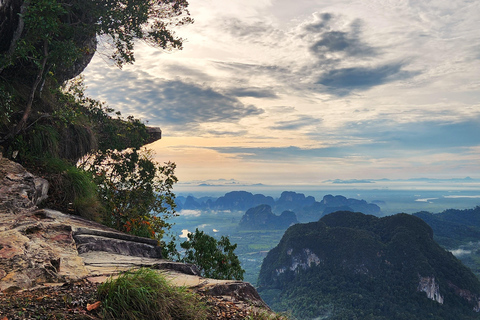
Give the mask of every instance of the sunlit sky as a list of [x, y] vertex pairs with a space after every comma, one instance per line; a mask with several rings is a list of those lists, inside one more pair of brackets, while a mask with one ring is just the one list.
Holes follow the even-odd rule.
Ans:
[[157, 161], [176, 161], [178, 178], [183, 185], [226, 183], [281, 185], [314, 185], [335, 179], [405, 179], [422, 177], [440, 179], [480, 177], [480, 0], [437, 1], [370, 0], [366, 1], [340, 0], [335, 1], [309, 0], [190, 0], [190, 12], [196, 23], [176, 30], [186, 40], [182, 51], [165, 52], [139, 43], [136, 48], [136, 63], [121, 70], [110, 65], [101, 54], [97, 55], [84, 73], [88, 94], [103, 101], [126, 115], [133, 115], [153, 126], [161, 126], [163, 138], [150, 146], [156, 153]]

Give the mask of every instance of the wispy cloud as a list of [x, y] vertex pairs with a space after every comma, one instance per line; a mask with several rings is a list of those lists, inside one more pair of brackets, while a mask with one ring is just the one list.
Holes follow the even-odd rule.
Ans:
[[280, 130], [296, 130], [304, 127], [313, 126], [319, 125], [322, 120], [317, 118], [306, 115], [298, 115], [300, 116], [296, 116], [291, 119], [279, 121], [276, 121], [274, 125], [270, 127], [271, 129]]
[[407, 79], [417, 74], [416, 72], [402, 71], [402, 64], [398, 63], [393, 63], [395, 64], [384, 65], [376, 67], [360, 67], [336, 69], [326, 72], [319, 77], [318, 83], [327, 87], [329, 91], [341, 96], [348, 94], [353, 90], [367, 90], [373, 87], [394, 81]]
[[[133, 114], [144, 120], [148, 120], [151, 124], [171, 126], [180, 131], [190, 131], [197, 129], [199, 125], [212, 122], [218, 122], [235, 123], [246, 117], [259, 115], [263, 113], [262, 109], [250, 104], [244, 104], [236, 98], [230, 95], [226, 95], [209, 87], [193, 83], [187, 83], [177, 80], [169, 80], [153, 77], [145, 72], [120, 70], [104, 67], [105, 73], [97, 74], [94, 78], [89, 80], [90, 92], [96, 96], [106, 100], [112, 107], [121, 109], [125, 114]], [[108, 87], [100, 84], [108, 82]]]

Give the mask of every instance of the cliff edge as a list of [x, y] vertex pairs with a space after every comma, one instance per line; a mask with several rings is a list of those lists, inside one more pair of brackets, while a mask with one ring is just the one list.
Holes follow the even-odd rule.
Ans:
[[82, 281], [97, 283], [133, 267], [149, 267], [165, 274], [172, 284], [188, 287], [202, 294], [230, 301], [242, 310], [270, 310], [250, 284], [242, 281], [218, 280], [200, 277], [196, 266], [162, 259], [161, 251], [155, 240], [128, 235], [106, 227], [98, 223], [52, 210], [38, 209], [37, 204], [47, 197], [48, 182], [27, 172], [21, 165], [0, 157], [0, 292], [7, 294], [49, 286]]

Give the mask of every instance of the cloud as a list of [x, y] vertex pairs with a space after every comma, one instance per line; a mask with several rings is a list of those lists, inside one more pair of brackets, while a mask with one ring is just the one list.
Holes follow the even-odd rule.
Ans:
[[[368, 159], [383, 158], [399, 159], [409, 157], [438, 154], [464, 154], [465, 150], [473, 147], [480, 146], [480, 139], [477, 131], [480, 126], [480, 118], [467, 121], [451, 123], [428, 121], [412, 123], [399, 124], [389, 120], [382, 121], [378, 120], [360, 124], [351, 124], [339, 129], [337, 134], [327, 136], [323, 133], [319, 133], [319, 138], [328, 145], [318, 148], [303, 148], [295, 146], [283, 147], [254, 148], [242, 147], [221, 147], [211, 148], [220, 153], [233, 154], [238, 158], [249, 160], [268, 161], [301, 161], [306, 160], [315, 161], [322, 158], [338, 158], [361, 157]], [[284, 123], [279, 129], [289, 129], [288, 123]], [[294, 122], [291, 128], [295, 128]]]
[[464, 255], [468, 255], [472, 253], [472, 251], [471, 250], [467, 250], [460, 248], [458, 249], [452, 250], [450, 251], [454, 256], [459, 257]]
[[293, 119], [286, 120], [280, 121], [278, 121], [272, 126], [269, 128], [276, 130], [296, 130], [309, 126], [314, 126], [320, 124], [322, 120], [318, 118], [307, 115], [300, 115]]
[[268, 38], [275, 37], [275, 34], [279, 34], [282, 32], [263, 21], [249, 22], [243, 21], [239, 19], [235, 18], [230, 18], [222, 20], [222, 30], [229, 33], [238, 39], [241, 39], [245, 41], [249, 41], [251, 43], [255, 43], [267, 40]]
[[290, 146], [288, 147], [261, 147], [257, 148], [241, 147], [214, 147], [210, 148], [218, 152], [228, 154], [235, 154], [238, 158], [250, 160], [266, 161], [279, 160], [285, 161], [294, 160], [307, 159], [311, 160], [316, 158], [335, 157], [347, 156], [340, 148], [333, 147], [317, 148], [302, 148], [294, 146]]
[[177, 64], [172, 64], [164, 66], [165, 70], [165, 73], [170, 74], [175, 74], [176, 78], [189, 79], [194, 79], [200, 82], [210, 82], [214, 80], [214, 78], [206, 73], [195, 68], [194, 68], [176, 63]]
[[[86, 83], [93, 88], [88, 90], [92, 95], [106, 101], [108, 105], [119, 110], [124, 114], [132, 114], [153, 125], [174, 126], [176, 131], [186, 131], [195, 129], [201, 124], [213, 122], [222, 123], [235, 123], [246, 117], [261, 115], [265, 110], [250, 104], [246, 105], [234, 97], [226, 95], [212, 88], [199, 84], [189, 83], [178, 80], [168, 80], [153, 77], [145, 72], [110, 69], [105, 68], [105, 73], [98, 73]], [[108, 86], [101, 85], [108, 81]]]
[[480, 115], [475, 118], [458, 122], [430, 121], [428, 120], [402, 124], [396, 123], [392, 120], [377, 120], [359, 124], [353, 123], [344, 128], [344, 132], [353, 136], [369, 141], [374, 141], [384, 150], [413, 150], [420, 151], [433, 150], [451, 152], [460, 151], [460, 149], [474, 147], [480, 145], [479, 129], [480, 127]]
[[368, 184], [375, 183], [375, 182], [369, 179], [350, 179], [348, 180], [337, 179], [333, 180], [328, 180], [324, 182], [330, 182], [334, 184]]
[[358, 67], [335, 69], [322, 74], [317, 81], [317, 83], [326, 86], [328, 91], [337, 95], [341, 96], [349, 93], [353, 90], [367, 90], [373, 87], [391, 82], [410, 78], [418, 74], [417, 72], [407, 71], [402, 71], [403, 63], [393, 63], [376, 67]]
[[374, 48], [366, 43], [361, 37], [362, 33], [361, 28], [363, 22], [359, 19], [355, 19], [348, 27], [347, 31], [338, 30], [334, 30], [334, 21], [337, 17], [329, 13], [324, 13], [322, 14], [316, 15], [316, 20], [303, 26], [305, 32], [311, 33], [311, 37], [313, 42], [310, 46], [310, 51], [322, 59], [325, 59], [329, 53], [342, 53], [346, 57], [360, 57], [364, 58], [378, 56], [378, 49]]
[[265, 88], [234, 88], [229, 90], [224, 94], [239, 97], [244, 97], [265, 98], [269, 98], [276, 99], [278, 98], [277, 94], [273, 90]]

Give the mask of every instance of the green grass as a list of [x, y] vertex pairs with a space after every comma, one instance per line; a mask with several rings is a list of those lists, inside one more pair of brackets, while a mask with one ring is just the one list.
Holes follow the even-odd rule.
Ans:
[[289, 316], [285, 314], [269, 312], [257, 312], [254, 314], [249, 316], [246, 320], [287, 320], [291, 319], [290, 316]]
[[122, 274], [117, 279], [110, 279], [98, 287], [98, 297], [103, 306], [104, 319], [131, 320], [157, 319], [168, 320], [172, 320], [207, 319], [207, 308], [205, 304], [201, 302], [195, 294], [188, 292], [185, 288], [175, 287], [169, 284], [163, 276], [153, 270], [144, 268], [133, 271], [128, 271]]

